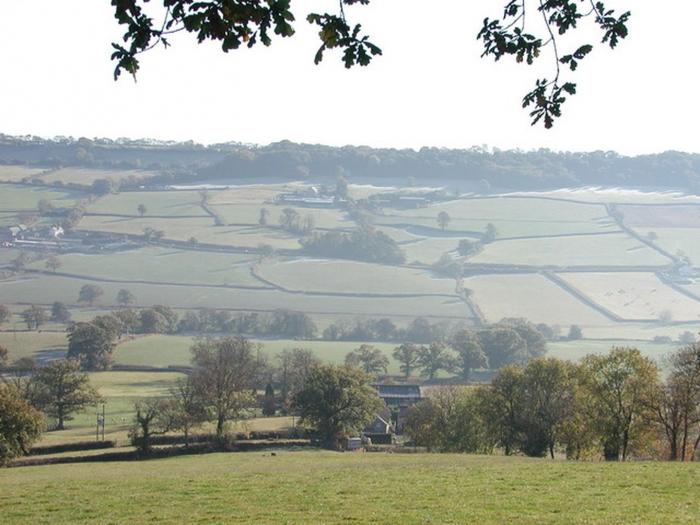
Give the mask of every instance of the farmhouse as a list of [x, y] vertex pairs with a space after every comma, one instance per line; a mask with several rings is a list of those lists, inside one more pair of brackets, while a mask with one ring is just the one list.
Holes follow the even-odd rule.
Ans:
[[420, 384], [374, 384], [373, 386], [377, 391], [380, 398], [385, 402], [388, 407], [408, 407], [420, 401], [423, 397]]
[[364, 428], [362, 433], [365, 438], [369, 438], [373, 444], [391, 444], [393, 439], [393, 428], [391, 422], [391, 413], [387, 408], [380, 413], [376, 414], [374, 420], [369, 425]]
[[24, 239], [28, 232], [28, 227], [22, 223], [17, 225], [3, 228], [0, 232], [0, 240], [9, 242]]
[[321, 191], [316, 186], [312, 186], [304, 190], [290, 193], [283, 193], [276, 196], [274, 201], [280, 204], [294, 204], [308, 207], [327, 208], [333, 208], [337, 203], [335, 196]]

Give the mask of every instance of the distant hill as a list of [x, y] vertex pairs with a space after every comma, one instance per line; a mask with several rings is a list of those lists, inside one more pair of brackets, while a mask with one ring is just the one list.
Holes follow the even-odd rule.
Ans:
[[487, 191], [491, 188], [521, 190], [536, 190], [588, 185], [641, 187], [682, 190], [700, 194], [700, 155], [678, 152], [628, 157], [613, 152], [559, 153], [544, 149], [538, 151], [423, 148], [417, 151], [408, 149], [377, 149], [364, 146], [335, 147], [294, 143], [283, 141], [264, 146], [230, 143], [205, 146], [191, 142], [167, 142], [150, 140], [110, 139], [14, 137], [0, 134], [0, 163], [30, 165], [50, 168], [64, 166], [110, 169], [145, 169], [162, 173], [153, 183], [202, 180], [234, 180], [242, 178], [271, 178], [293, 180], [304, 178], [335, 177], [342, 174], [349, 178], [393, 179], [423, 185], [445, 180], [457, 182], [471, 188]]

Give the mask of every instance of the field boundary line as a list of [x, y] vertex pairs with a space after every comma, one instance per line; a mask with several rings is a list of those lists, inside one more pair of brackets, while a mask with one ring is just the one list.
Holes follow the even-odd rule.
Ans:
[[437, 297], [455, 299], [459, 299], [458, 294], [437, 294], [425, 293], [385, 294], [366, 292], [330, 292], [308, 291], [289, 289], [282, 286], [259, 275], [254, 265], [250, 269], [252, 275], [263, 283], [268, 285], [284, 293], [299, 295], [320, 296], [329, 296], [363, 298], [410, 298], [433, 297]]
[[[600, 313], [610, 320], [618, 323], [629, 322], [629, 320], [624, 319], [613, 312], [602, 306], [594, 301], [589, 297], [553, 272], [543, 270], [542, 275], [559, 287], [559, 288], [573, 296], [581, 302], [592, 308]], [[639, 321], [643, 323], [648, 321]]]

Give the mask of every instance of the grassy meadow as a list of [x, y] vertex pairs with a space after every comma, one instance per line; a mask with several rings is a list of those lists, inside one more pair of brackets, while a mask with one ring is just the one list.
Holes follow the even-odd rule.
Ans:
[[0, 471], [0, 512], [4, 523], [338, 523], [406, 523], [552, 524], [557, 523], [606, 524], [644, 523], [649, 524], [697, 524], [697, 487], [700, 482], [700, 467], [693, 463], [577, 463], [509, 457], [415, 454], [372, 454], [307, 451], [299, 452], [211, 454], [132, 463], [81, 464], [17, 468]]
[[147, 192], [134, 191], [108, 195], [101, 197], [89, 206], [88, 212], [112, 215], [127, 215], [139, 218], [138, 206], [142, 204], [147, 207], [144, 217], [159, 216], [169, 217], [192, 216], [209, 216], [201, 205], [201, 195], [195, 191]]
[[[399, 295], [422, 294], [455, 295], [455, 281], [451, 279], [434, 277], [427, 270], [392, 267], [385, 265], [346, 261], [315, 259], [297, 259], [261, 264], [257, 269], [257, 274], [269, 281], [287, 290], [298, 291], [370, 294], [395, 294]], [[360, 280], [356, 279], [360, 275], [364, 277]]]
[[670, 315], [670, 319], [677, 321], [700, 321], [700, 303], [666, 285], [653, 273], [634, 272], [616, 273], [601, 273], [587, 272], [585, 273], [559, 273], [560, 277], [600, 305], [625, 319], [641, 319], [656, 320], [665, 315]]
[[13, 184], [6, 184], [0, 183], [0, 211], [27, 211], [36, 212], [39, 200], [45, 199], [49, 201], [56, 207], [71, 207], [84, 195], [78, 192], [37, 186], [29, 186]]
[[530, 239], [500, 240], [486, 245], [482, 251], [469, 259], [471, 263], [506, 264], [514, 265], [571, 267], [580, 266], [666, 266], [672, 261], [654, 250], [625, 234], [620, 233], [607, 235], [586, 235], [571, 237], [557, 237]]
[[[66, 254], [58, 257], [62, 265], [59, 272], [99, 279], [161, 283], [250, 286], [269, 287], [252, 276], [250, 268], [258, 259], [256, 255], [230, 254], [147, 246], [139, 249], [106, 254], [102, 253], [90, 254]], [[30, 268], [44, 270], [46, 261], [38, 261], [29, 265]]]

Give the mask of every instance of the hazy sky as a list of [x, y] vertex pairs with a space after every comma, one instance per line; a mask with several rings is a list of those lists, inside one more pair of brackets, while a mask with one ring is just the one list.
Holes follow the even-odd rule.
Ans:
[[336, 54], [329, 54], [319, 67], [312, 63], [317, 44], [315, 31], [303, 18], [313, 7], [335, 9], [335, 0], [297, 0], [297, 35], [289, 40], [276, 39], [271, 47], [222, 53], [216, 44], [196, 45], [190, 36], [175, 38], [169, 50], [156, 49], [144, 56], [137, 84], [128, 76], [113, 82], [110, 43], [121, 35], [108, 0], [26, 0], [4, 3], [0, 26], [0, 132], [14, 134], [96, 136], [193, 140], [205, 143], [232, 141], [263, 143], [284, 139], [333, 145], [356, 144], [395, 147], [467, 147], [484, 144], [501, 148], [550, 148], [560, 150], [615, 150], [629, 154], [675, 149], [700, 153], [698, 64], [694, 58], [700, 2], [688, 0], [607, 0], [608, 7], [632, 9], [631, 35], [614, 53], [599, 45], [576, 73], [580, 93], [565, 104], [565, 114], [552, 131], [532, 127], [519, 102], [538, 76], [551, 75], [551, 61], [544, 60], [536, 67], [479, 59], [481, 48], [475, 37], [484, 16], [499, 14], [506, 0], [374, 0], [370, 7], [353, 8], [350, 17], [361, 22], [385, 53], [368, 68], [345, 71]]

